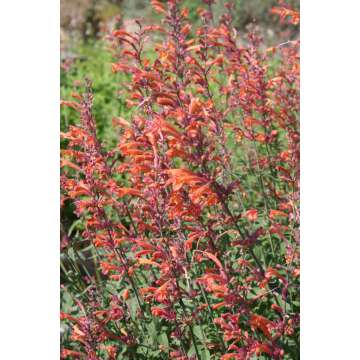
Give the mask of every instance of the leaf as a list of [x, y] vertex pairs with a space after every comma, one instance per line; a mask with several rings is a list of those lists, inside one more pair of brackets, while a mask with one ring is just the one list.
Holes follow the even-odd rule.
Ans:
[[147, 332], [155, 344], [157, 341], [157, 333], [156, 326], [154, 322], [155, 321], [151, 321], [151, 322], [146, 324]]
[[202, 341], [204, 341], [203, 334], [201, 328], [202, 327], [198, 325], [194, 325], [196, 326], [193, 326], [193, 331], [195, 335], [196, 336]]
[[193, 358], [191, 357], [196, 356], [196, 352], [195, 347], [193, 343], [194, 342], [191, 342], [191, 346], [187, 354], [189, 358]]
[[130, 315], [133, 320], [137, 320], [137, 316], [138, 304], [137, 299], [134, 297], [130, 297], [126, 302], [130, 310]]
[[83, 224], [81, 219], [77, 219], [79, 220], [75, 220], [71, 225], [68, 231], [68, 234], [66, 234], [70, 237], [72, 235], [73, 231], [79, 227], [80, 231], [83, 227]]
[[165, 348], [169, 348], [169, 344], [167, 334], [164, 332], [159, 335], [158, 335], [157, 339], [159, 343], [160, 344], [164, 346]]
[[204, 347], [201, 352], [201, 359], [204, 360], [209, 360], [211, 359], [211, 355], [208, 349]]

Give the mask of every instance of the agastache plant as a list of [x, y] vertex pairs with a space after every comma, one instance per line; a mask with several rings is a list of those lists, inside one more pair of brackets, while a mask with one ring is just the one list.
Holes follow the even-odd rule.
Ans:
[[[266, 49], [258, 33], [238, 34], [232, 24], [233, 4], [226, 4], [224, 15], [215, 19], [211, 0], [203, 0], [203, 7], [197, 10], [201, 23], [196, 29], [188, 20], [188, 11], [179, 0], [151, 0], [152, 7], [164, 18], [160, 25], [145, 26], [137, 20], [138, 31], [131, 33], [119, 28], [108, 37], [114, 54], [113, 72], [127, 73], [127, 80], [119, 85], [132, 115], [127, 119], [119, 117], [113, 119], [114, 130], [119, 132], [117, 145], [110, 149], [103, 145], [97, 135], [96, 122], [92, 113], [93, 97], [90, 80], [86, 82], [86, 92], [74, 95], [74, 101], [62, 101], [62, 105], [71, 107], [79, 113], [80, 122], [63, 133], [61, 189], [63, 207], [70, 203], [84, 227], [79, 239], [65, 242], [62, 247], [64, 252], [77, 241], [86, 243], [92, 250], [95, 272], [88, 271], [85, 259], [80, 265], [72, 264], [71, 286], [63, 285], [64, 293], [73, 300], [72, 312], [62, 314], [62, 321], [70, 331], [62, 337], [61, 358], [98, 359], [299, 359], [299, 40], [291, 40]], [[283, 4], [272, 11], [293, 26], [298, 26], [299, 14]], [[156, 55], [148, 56], [149, 45]]]

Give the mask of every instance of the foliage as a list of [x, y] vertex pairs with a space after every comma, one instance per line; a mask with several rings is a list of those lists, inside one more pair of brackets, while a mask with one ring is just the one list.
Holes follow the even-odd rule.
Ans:
[[[126, 106], [124, 99], [118, 91], [118, 84], [126, 75], [111, 73], [111, 66], [112, 56], [104, 41], [96, 41], [85, 45], [80, 46], [73, 50], [69, 50], [69, 54], [63, 57], [61, 71], [61, 87], [60, 92], [63, 99], [70, 98], [73, 93], [82, 93], [85, 89], [85, 84], [83, 80], [89, 78], [92, 82], [93, 90], [96, 94], [93, 106], [93, 112], [97, 125], [97, 134], [101, 140], [105, 142], [107, 147], [116, 141], [116, 136], [112, 129], [111, 120], [115, 115], [127, 116], [130, 110]], [[61, 131], [68, 129], [70, 125], [74, 125], [78, 122], [73, 109], [64, 106], [61, 110]]]
[[[109, 38], [115, 60], [112, 66], [113, 76], [118, 76], [119, 88], [109, 87], [120, 104], [119, 91], [129, 110], [119, 109], [119, 115], [108, 113], [106, 107], [96, 113], [92, 109], [97, 96], [97, 82], [86, 81], [85, 90], [61, 102], [68, 110], [67, 123], [62, 133], [61, 180], [62, 205], [67, 209], [73, 209], [76, 221], [63, 231], [61, 245], [62, 276], [62, 358], [107, 359], [299, 359], [299, 41], [290, 41], [268, 49], [263, 48], [259, 34], [250, 31], [244, 46], [232, 25], [232, 6], [227, 3], [225, 14], [215, 22], [212, 8], [213, 0], [205, 0], [198, 12], [202, 23], [195, 27], [188, 19], [188, 11], [179, 0], [160, 1], [152, 0], [152, 6], [163, 19], [161, 25], [145, 26], [139, 21], [137, 31], [130, 33], [123, 29], [114, 30]], [[272, 11], [283, 19], [298, 27], [298, 12], [279, 6]], [[106, 121], [102, 131], [95, 120], [97, 115], [111, 118], [112, 130]], [[103, 144], [102, 132], [111, 132], [114, 140]], [[150, 41], [156, 54], [149, 56], [143, 49]], [[79, 125], [69, 119], [77, 112], [80, 118]]]

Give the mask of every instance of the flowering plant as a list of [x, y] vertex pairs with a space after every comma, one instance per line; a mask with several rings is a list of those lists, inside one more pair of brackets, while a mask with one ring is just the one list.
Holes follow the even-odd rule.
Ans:
[[[78, 253], [83, 243], [92, 250], [92, 269], [80, 253], [78, 262], [70, 261], [63, 268], [65, 276], [76, 275], [69, 283], [61, 285], [65, 296], [74, 300], [70, 311], [61, 313], [62, 321], [70, 331], [62, 337], [61, 357], [87, 359], [250, 359], [254, 358], [299, 359], [299, 41], [290, 41], [271, 48], [264, 48], [259, 34], [251, 32], [240, 43], [239, 36], [232, 26], [233, 5], [226, 3], [226, 12], [217, 20], [212, 11], [213, 0], [203, 0], [204, 6], [197, 10], [202, 24], [194, 30], [187, 19], [188, 13], [179, 0], [151, 1], [153, 9], [164, 16], [161, 25], [144, 26], [137, 20], [138, 30], [132, 33], [122, 29], [114, 30], [110, 37], [117, 61], [112, 66], [113, 72], [127, 73], [127, 80], [120, 85], [131, 111], [129, 119], [113, 118], [114, 131], [118, 132], [118, 143], [111, 149], [106, 148], [98, 138], [92, 110], [93, 95], [90, 81], [84, 94], [74, 94], [74, 101], [62, 101], [62, 105], [71, 107], [80, 113], [80, 124], [63, 133], [61, 189], [63, 205], [71, 204], [82, 226], [77, 238], [62, 237], [62, 253]], [[300, 14], [283, 6], [272, 11], [297, 26]], [[146, 50], [147, 43], [155, 48], [155, 59], [149, 59]], [[161, 42], [153, 42], [154, 37], [160, 38]]]

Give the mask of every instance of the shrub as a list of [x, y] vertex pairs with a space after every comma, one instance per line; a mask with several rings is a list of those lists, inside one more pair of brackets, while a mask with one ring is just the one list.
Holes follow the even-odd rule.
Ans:
[[[214, 24], [212, 9], [213, 0], [204, 0], [203, 8], [197, 10], [202, 22], [195, 30], [187, 20], [188, 11], [180, 6], [178, 0], [169, 0], [166, 4], [153, 0], [152, 7], [164, 17], [161, 25], [145, 26], [138, 22], [138, 31], [131, 34], [119, 28], [110, 35], [116, 59], [112, 67], [113, 72], [127, 74], [120, 86], [130, 111], [127, 119], [118, 116], [112, 119], [118, 142], [113, 148], [104, 147], [98, 136], [95, 119], [92, 112], [93, 94], [89, 80], [83, 94], [73, 94], [74, 100], [63, 100], [62, 104], [80, 113], [80, 124], [70, 126], [62, 135], [61, 185], [63, 206], [73, 206], [77, 220], [61, 242], [64, 280], [62, 287], [62, 357], [94, 359], [299, 359], [299, 41], [290, 41], [269, 49], [263, 49], [259, 35], [254, 32], [247, 34], [246, 45], [240, 45], [239, 36], [232, 26], [232, 6], [227, 4], [225, 14]], [[299, 14], [283, 6], [273, 10], [297, 27]], [[151, 59], [143, 52], [146, 44], [155, 48], [156, 56]], [[151, 40], [160, 33], [163, 38], [156, 43]]]

